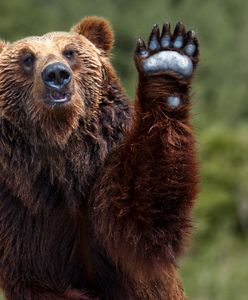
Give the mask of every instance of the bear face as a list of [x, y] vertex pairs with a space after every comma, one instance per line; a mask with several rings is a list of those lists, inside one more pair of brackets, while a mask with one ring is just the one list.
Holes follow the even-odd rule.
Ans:
[[105, 90], [105, 74], [108, 63], [108, 56], [113, 44], [113, 36], [112, 31], [107, 21], [92, 17], [83, 20], [72, 28], [70, 32], [54, 32], [39, 36], [26, 38], [10, 44], [2, 42], [0, 44], [0, 109], [1, 117], [6, 119], [24, 132], [25, 127], [30, 137], [30, 127], [35, 130], [35, 136], [48, 143], [65, 144], [74, 129], [78, 127], [80, 121], [85, 124], [89, 123], [98, 110], [102, 95]]

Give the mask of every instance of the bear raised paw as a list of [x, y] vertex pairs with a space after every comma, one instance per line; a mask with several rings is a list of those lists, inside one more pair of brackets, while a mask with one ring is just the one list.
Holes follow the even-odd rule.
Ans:
[[186, 300], [177, 271], [177, 261], [184, 248], [191, 226], [190, 215], [198, 189], [198, 171], [193, 130], [190, 124], [190, 86], [198, 58], [198, 43], [193, 31], [186, 33], [183, 24], [179, 22], [172, 36], [168, 24], [164, 25], [161, 37], [157, 26], [153, 28], [147, 48], [142, 40], [138, 41], [135, 60], [139, 75], [135, 105], [132, 107], [109, 60], [114, 38], [109, 22], [98, 17], [87, 17], [74, 26], [69, 32], [53, 32], [40, 36], [29, 37], [12, 43], [0, 42], [0, 286], [6, 300]]
[[170, 31], [170, 24], [168, 23], [163, 25], [161, 36], [158, 25], [155, 25], [150, 35], [147, 48], [142, 39], [138, 39], [136, 51], [136, 56], [137, 64], [140, 70], [146, 73], [158, 74], [161, 73], [171, 72], [186, 78], [191, 76], [197, 61], [198, 49], [198, 43], [194, 31], [189, 31], [186, 33], [184, 25], [180, 22], [176, 25], [173, 36]]
[[[156, 91], [160, 81], [161, 86], [167, 84], [167, 87], [159, 86], [159, 92], [163, 91], [162, 97], [166, 99], [167, 108], [172, 110], [181, 108], [182, 104], [186, 104], [188, 100], [190, 81], [198, 62], [199, 49], [198, 48], [198, 41], [193, 30], [186, 32], [185, 28], [182, 22], [178, 22], [176, 26], [173, 34], [171, 34], [170, 23], [164, 23], [161, 35], [158, 25], [155, 24], [149, 38], [147, 47], [143, 39], [139, 38], [137, 42], [135, 54], [135, 61], [140, 77], [140, 84], [150, 81], [147, 92], [148, 94], [151, 89], [152, 82], [154, 82], [154, 87], [152, 88], [152, 92]], [[146, 88], [144, 85], [143, 87], [144, 91]], [[156, 77], [156, 79], [152, 79], [152, 77]]]

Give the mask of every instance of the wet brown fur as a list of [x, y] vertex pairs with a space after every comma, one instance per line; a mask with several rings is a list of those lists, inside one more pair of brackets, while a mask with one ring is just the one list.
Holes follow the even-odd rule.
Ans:
[[[107, 21], [94, 17], [87, 18], [74, 26], [71, 33], [51, 33], [44, 36], [25, 39], [9, 45], [1, 42], [0, 71], [0, 274], [0, 283], [7, 300], [74, 300], [78, 299], [133, 300], [186, 300], [178, 275], [176, 261], [183, 249], [191, 228], [190, 213], [197, 191], [197, 169], [195, 145], [192, 129], [189, 123], [189, 96], [190, 82], [169, 75], [145, 76], [140, 72], [134, 114], [108, 58], [113, 42], [113, 33]], [[70, 67], [73, 73], [73, 81], [70, 88], [74, 93], [71, 102], [58, 108], [49, 107], [43, 102], [44, 88], [39, 75], [48, 62], [61, 61]], [[31, 48], [38, 58], [32, 76], [25, 74], [20, 63], [21, 54]], [[183, 102], [179, 109], [171, 110], [166, 104], [167, 97], [175, 90], [181, 95]], [[78, 50], [78, 59], [71, 64], [60, 53], [69, 44]]]

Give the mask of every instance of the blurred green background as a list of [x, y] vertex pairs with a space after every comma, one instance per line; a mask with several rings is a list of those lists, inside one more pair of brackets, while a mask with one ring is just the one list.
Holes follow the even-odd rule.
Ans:
[[201, 49], [201, 62], [193, 90], [194, 109], [193, 114], [201, 162], [201, 190], [194, 214], [195, 232], [191, 246], [180, 263], [182, 278], [190, 300], [248, 300], [248, 129], [248, 0], [210, 0], [206, 1], [188, 0], [104, 0], [0, 0], [0, 37], [12, 41], [30, 35], [42, 34], [48, 31], [67, 30], [84, 15], [97, 15], [109, 18], [116, 34], [116, 45], [113, 52], [112, 61], [130, 97], [134, 98], [136, 79], [136, 74], [133, 62], [133, 53], [136, 37], [147, 37], [154, 22], [161, 25], [165, 21], [171, 21], [174, 27], [176, 21], [181, 20], [191, 29], [195, 29], [200, 39]]

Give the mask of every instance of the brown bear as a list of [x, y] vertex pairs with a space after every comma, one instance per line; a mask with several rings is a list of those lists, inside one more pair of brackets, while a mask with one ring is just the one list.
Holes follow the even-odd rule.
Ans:
[[7, 300], [74, 300], [78, 299], [125, 300], [173, 300], [186, 299], [177, 272], [177, 259], [183, 249], [191, 228], [190, 213], [197, 193], [198, 177], [196, 153], [189, 112], [190, 83], [198, 60], [198, 43], [193, 31], [187, 32], [180, 21], [172, 34], [168, 22], [164, 25], [161, 34], [157, 25], [153, 28], [147, 46], [142, 39], [138, 39], [135, 55], [135, 61], [138, 72], [137, 96], [133, 106], [129, 103], [109, 59], [113, 41], [113, 34], [108, 21], [95, 17], [88, 17], [72, 28], [70, 32], [55, 32], [23, 39], [13, 43], [0, 42], [0, 285]]

